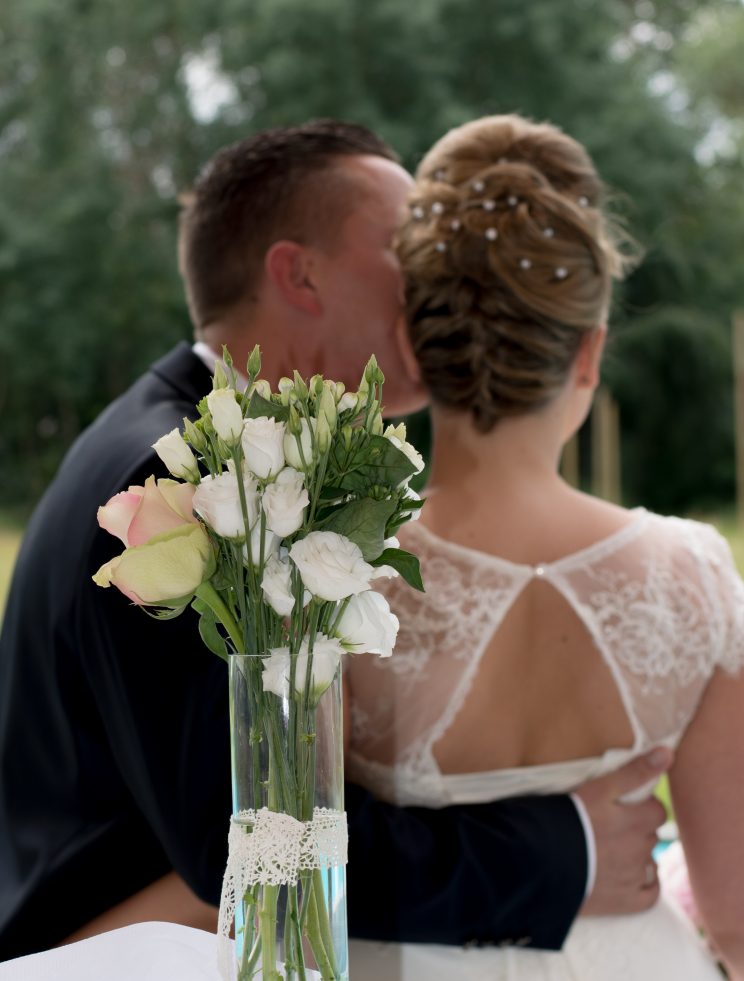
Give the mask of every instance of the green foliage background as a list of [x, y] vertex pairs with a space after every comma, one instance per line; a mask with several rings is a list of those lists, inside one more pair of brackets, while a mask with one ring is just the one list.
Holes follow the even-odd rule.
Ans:
[[149, 362], [190, 331], [175, 259], [177, 197], [217, 147], [262, 127], [329, 115], [365, 122], [389, 139], [411, 168], [430, 143], [452, 125], [485, 113], [515, 111], [557, 122], [587, 145], [605, 178], [617, 190], [617, 206], [646, 252], [645, 262], [618, 294], [605, 378], [619, 401], [623, 431], [623, 483], [626, 502], [681, 512], [727, 502], [734, 492], [730, 334], [731, 312], [743, 305], [744, 213], [739, 113], [744, 101], [744, 69], [735, 38], [744, 38], [744, 9], [738, 0], [709, 0], [702, 9], [687, 0], [564, 0], [373, 0], [191, 0], [128, 0], [3, 0], [0, 17], [0, 503], [30, 505], [40, 495], [68, 444]]

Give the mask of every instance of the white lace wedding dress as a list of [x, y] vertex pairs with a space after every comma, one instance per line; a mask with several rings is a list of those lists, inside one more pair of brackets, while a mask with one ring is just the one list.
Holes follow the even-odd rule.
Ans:
[[[349, 776], [391, 803], [437, 808], [448, 804], [482, 802], [521, 794], [562, 792], [616, 768], [656, 744], [677, 745], [715, 668], [736, 671], [744, 661], [744, 589], [725, 541], [712, 527], [637, 509], [628, 525], [608, 538], [556, 562], [535, 567], [520, 565], [443, 540], [416, 522], [403, 528], [402, 544], [420, 557], [427, 592], [422, 595], [392, 579], [386, 593], [402, 624], [392, 659], [353, 658], [348, 669], [352, 696]], [[483, 654], [520, 593], [536, 576], [553, 585], [581, 620], [613, 678], [635, 738], [631, 747], [610, 749], [599, 757], [478, 773], [444, 774], [435, 762], [434, 747], [456, 717], [475, 681]], [[353, 981], [523, 981], [720, 981], [721, 975], [693, 928], [668, 898], [663, 897], [651, 911], [627, 916], [577, 919], [561, 952], [546, 952], [516, 947], [456, 948], [441, 945], [389, 944], [353, 941], [349, 955]]]

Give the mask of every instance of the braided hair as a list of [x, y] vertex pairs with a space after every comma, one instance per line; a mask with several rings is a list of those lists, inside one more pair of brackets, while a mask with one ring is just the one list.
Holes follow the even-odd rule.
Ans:
[[488, 432], [501, 418], [536, 410], [548, 403], [565, 383], [584, 333], [606, 322], [613, 278], [619, 278], [630, 261], [620, 248], [625, 242], [602, 208], [603, 187], [584, 148], [550, 124], [535, 124], [514, 115], [482, 118], [450, 131], [431, 149], [418, 168], [409, 215], [398, 236], [397, 249], [406, 281], [406, 304], [410, 336], [426, 384], [435, 402], [471, 412], [477, 429]]

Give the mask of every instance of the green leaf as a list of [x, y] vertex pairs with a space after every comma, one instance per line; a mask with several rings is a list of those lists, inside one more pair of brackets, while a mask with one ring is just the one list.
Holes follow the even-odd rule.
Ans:
[[396, 509], [396, 502], [392, 500], [376, 501], [370, 498], [363, 498], [351, 502], [336, 509], [323, 526], [323, 531], [332, 531], [345, 536], [358, 545], [365, 560], [370, 562], [375, 559], [383, 552], [386, 526], [389, 519]]
[[388, 538], [395, 536], [402, 525], [413, 519], [412, 512], [419, 510], [424, 506], [425, 500], [416, 501], [411, 498], [405, 498], [399, 503], [397, 512], [389, 521], [385, 531], [385, 537]]
[[341, 488], [348, 491], [367, 492], [370, 486], [376, 485], [396, 489], [401, 483], [416, 472], [416, 468], [404, 453], [394, 446], [392, 442], [383, 436], [373, 435], [359, 444], [349, 454], [341, 442], [336, 445], [334, 461], [339, 472], [338, 479], [334, 482]]
[[408, 584], [421, 592], [426, 592], [421, 577], [419, 560], [416, 556], [404, 550], [396, 548], [385, 549], [379, 557], [370, 563], [376, 567], [388, 565], [395, 569]]
[[246, 418], [272, 417], [281, 422], [287, 422], [289, 418], [289, 407], [264, 399], [258, 392], [254, 392], [251, 397], [246, 414]]
[[210, 651], [227, 661], [228, 655], [225, 640], [218, 628], [215, 614], [205, 602], [196, 598], [192, 604], [193, 609], [200, 615], [198, 629], [203, 642]]
[[184, 605], [172, 606], [167, 606], [149, 609], [143, 606], [142, 609], [151, 617], [158, 620], [171, 620], [182, 614], [188, 604], [188, 599]]

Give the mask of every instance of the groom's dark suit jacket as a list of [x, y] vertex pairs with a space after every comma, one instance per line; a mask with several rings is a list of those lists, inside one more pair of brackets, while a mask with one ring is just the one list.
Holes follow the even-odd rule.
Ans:
[[[165, 471], [150, 447], [156, 439], [178, 425], [211, 386], [209, 372], [184, 343], [153, 366], [77, 440], [33, 516], [20, 551], [0, 637], [0, 960], [51, 946], [101, 912], [175, 868], [204, 900], [217, 904], [225, 861], [230, 804], [230, 765], [226, 669], [222, 661], [201, 648], [191, 611], [170, 622], [157, 622], [129, 604], [116, 589], [101, 590], [90, 576], [122, 546], [96, 525], [96, 509], [118, 491]], [[586, 876], [585, 842], [574, 806], [567, 797], [530, 798], [438, 810], [402, 809], [376, 801], [360, 787], [346, 786], [350, 824], [349, 915], [352, 936], [461, 944], [513, 942], [559, 948], [582, 900]]]

